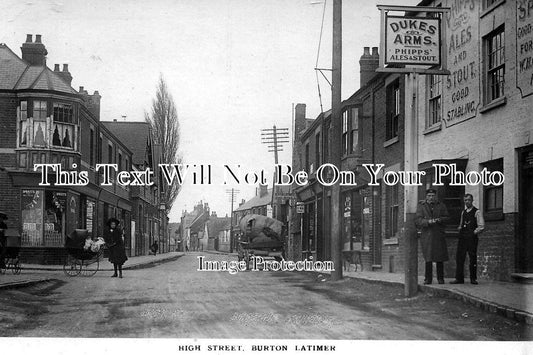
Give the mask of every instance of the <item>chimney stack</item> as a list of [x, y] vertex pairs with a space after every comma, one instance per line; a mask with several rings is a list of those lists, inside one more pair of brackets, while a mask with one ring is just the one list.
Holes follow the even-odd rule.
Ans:
[[295, 122], [294, 123], [294, 142], [298, 141], [299, 137], [299, 133], [306, 129], [306, 104], [300, 103], [298, 103], [295, 107], [294, 118]]
[[46, 56], [48, 53], [45, 47], [41, 42], [41, 35], [36, 35], [35, 42], [32, 42], [32, 34], [27, 34], [26, 42], [22, 44], [21, 50], [22, 54], [22, 59], [31, 65], [36, 66], [46, 66]]
[[268, 186], [266, 185], [259, 185], [259, 189], [260, 189], [259, 193], [259, 197], [262, 197], [268, 194]]
[[95, 91], [94, 91], [93, 95], [87, 95], [87, 106], [89, 110], [95, 117], [99, 122], [100, 118], [100, 106], [101, 96], [97, 90]]
[[374, 76], [376, 74], [376, 70], [379, 66], [379, 58], [378, 47], [372, 47], [372, 55], [370, 52], [370, 47], [364, 47], [364, 52], [359, 61], [360, 67], [360, 87], [364, 87]]
[[[54, 69], [55, 74], [56, 74], [59, 76], [70, 86], [72, 81], [72, 76], [69, 71], [68, 66], [68, 64], [63, 64], [63, 70], [61, 71], [59, 71], [59, 66], [57, 63]], [[58, 70], [55, 69], [57, 68]]]

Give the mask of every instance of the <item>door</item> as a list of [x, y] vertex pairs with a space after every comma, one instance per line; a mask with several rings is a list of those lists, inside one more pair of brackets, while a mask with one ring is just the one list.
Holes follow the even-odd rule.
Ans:
[[522, 152], [520, 161], [521, 163], [521, 179], [519, 195], [520, 197], [520, 223], [518, 253], [518, 271], [530, 273], [533, 272], [533, 146], [529, 146], [526, 150]]

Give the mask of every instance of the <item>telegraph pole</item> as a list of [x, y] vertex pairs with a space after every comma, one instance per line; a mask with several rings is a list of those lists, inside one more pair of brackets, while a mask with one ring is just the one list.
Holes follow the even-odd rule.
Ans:
[[234, 244], [233, 235], [233, 213], [235, 197], [240, 191], [232, 188], [231, 190], [226, 190], [226, 193], [229, 195], [231, 203], [230, 228], [230, 253], [234, 252], [233, 251], [233, 242]]
[[[278, 128], [274, 125], [272, 129], [261, 129], [262, 141], [263, 144], [268, 144], [269, 152], [274, 152], [275, 161], [275, 165], [279, 164], [278, 163], [278, 152], [283, 150], [283, 143], [289, 143], [289, 135], [288, 128]], [[277, 217], [277, 213], [274, 202], [275, 197], [276, 193], [275, 178], [274, 176], [272, 184], [272, 198], [271, 202], [272, 210], [272, 217], [275, 218]], [[274, 173], [275, 176], [275, 170]]]
[[[333, 138], [331, 137], [332, 146], [330, 152], [330, 162], [335, 166], [340, 169], [341, 165], [342, 141], [340, 138], [342, 136], [341, 117], [341, 99], [342, 47], [342, 0], [333, 0], [333, 39], [332, 62], [332, 87], [331, 122]], [[342, 279], [342, 242], [341, 227], [342, 215], [340, 186], [339, 181], [332, 186], [331, 193], [331, 253], [335, 268], [331, 275], [333, 281]]]

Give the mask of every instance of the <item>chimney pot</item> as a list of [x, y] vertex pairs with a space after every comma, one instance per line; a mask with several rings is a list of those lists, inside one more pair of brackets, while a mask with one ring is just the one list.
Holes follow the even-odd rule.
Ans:
[[84, 86], [79, 86], [79, 92], [82, 93], [83, 93], [84, 89]]
[[68, 68], [68, 64], [63, 64], [63, 72], [68, 72], [69, 71]]
[[26, 43], [32, 43], [32, 34], [27, 34]]
[[379, 66], [379, 60], [378, 47], [372, 47], [372, 55], [370, 55], [370, 47], [364, 47], [364, 52], [359, 61], [360, 69], [360, 87], [364, 86], [373, 78], [376, 73], [376, 70]]
[[36, 34], [35, 39], [35, 43], [41, 43], [41, 36], [40, 34]]
[[59, 64], [55, 64], [54, 67], [54, 71], [60, 71], [60, 65]]

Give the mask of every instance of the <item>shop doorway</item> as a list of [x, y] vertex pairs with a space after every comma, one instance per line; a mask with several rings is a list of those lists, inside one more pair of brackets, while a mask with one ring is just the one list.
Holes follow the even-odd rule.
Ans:
[[518, 255], [518, 271], [521, 272], [533, 273], [533, 145], [527, 147], [520, 152], [520, 185], [519, 194], [520, 198], [519, 209], [519, 224], [520, 224], [517, 249]]

